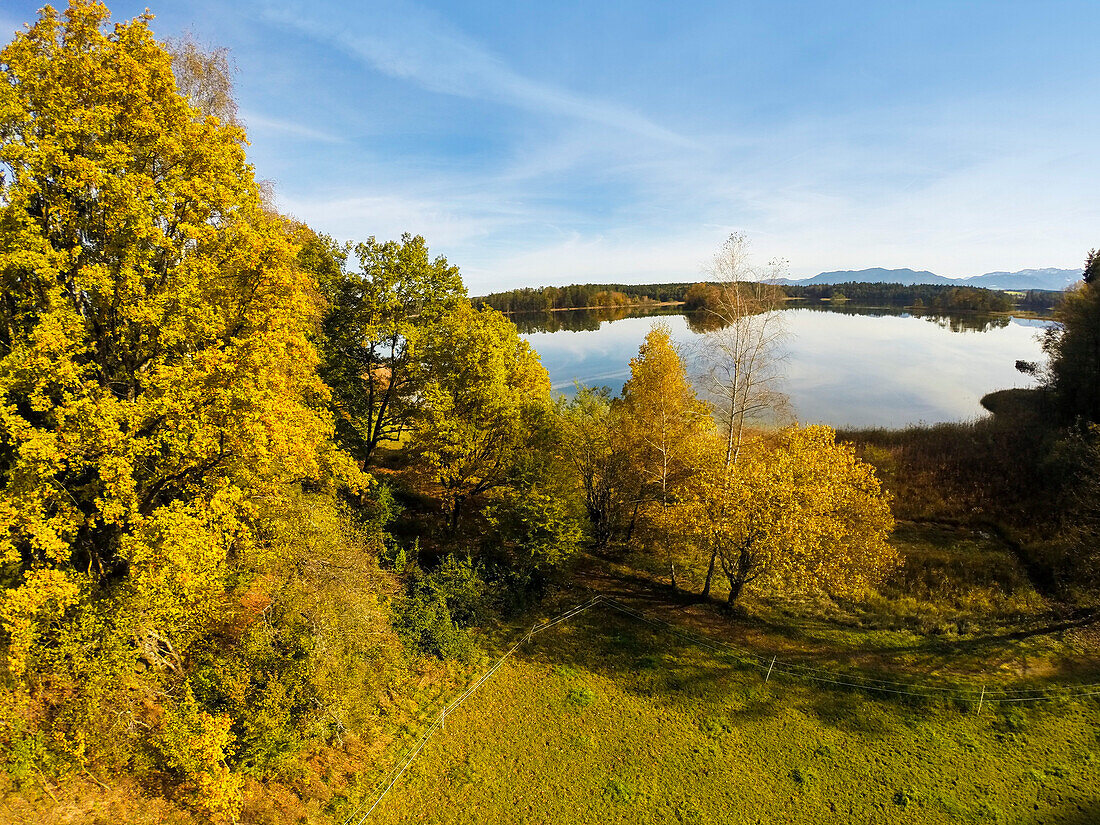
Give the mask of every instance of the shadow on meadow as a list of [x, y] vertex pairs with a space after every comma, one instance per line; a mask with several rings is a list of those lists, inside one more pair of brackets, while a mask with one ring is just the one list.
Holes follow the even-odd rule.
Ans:
[[1100, 820], [1100, 800], [1093, 799], [1087, 802], [1066, 804], [1049, 811], [1033, 812], [1030, 816], [1021, 814], [1018, 821], [1030, 825], [1051, 825], [1055, 823], [1059, 825], [1096, 825]]
[[536, 642], [522, 657], [565, 669], [583, 669], [614, 682], [624, 692], [676, 705], [690, 703], [700, 698], [718, 702], [735, 699], [743, 690], [746, 677], [763, 682], [759, 669], [720, 654], [712, 654], [670, 633], [658, 630], [605, 606], [596, 608], [574, 624], [562, 626]]
[[[766, 684], [767, 658], [752, 659], [701, 645], [668, 630], [656, 628], [604, 606], [596, 608], [573, 623], [559, 626], [521, 654], [523, 658], [573, 673], [582, 670], [613, 682], [622, 691], [694, 715], [700, 702], [717, 709], [733, 726], [779, 716], [793, 709], [825, 727], [871, 739], [887, 737], [937, 716], [968, 715], [974, 711], [973, 702], [961, 694], [971, 690], [960, 684], [958, 697], [933, 691], [923, 695], [888, 694], [845, 682], [843, 672], [818, 674], [842, 683], [833, 684], [784, 671], [782, 662]], [[937, 643], [937, 655], [952, 646], [976, 657], [1020, 633]], [[905, 676], [886, 667], [881, 670], [862, 670], [851, 680], [883, 678], [905, 691]], [[914, 647], [930, 651], [930, 641]], [[910, 689], [921, 690], [918, 679]], [[1077, 671], [1076, 683], [1086, 677]], [[772, 622], [756, 622], [771, 627]]]
[[[1051, 601], [1040, 593], [1007, 541], [996, 534], [960, 525], [900, 522], [895, 539], [907, 563], [881, 590], [856, 599], [815, 594], [752, 593], [731, 616], [723, 608], [721, 590], [707, 603], [694, 592], [674, 591], [663, 578], [665, 571], [643, 566], [635, 554], [617, 563], [605, 557], [584, 566], [579, 577], [592, 589], [609, 595], [650, 616], [659, 617], [766, 658], [776, 654], [783, 661], [897, 681], [920, 681], [925, 677], [942, 685], [995, 683], [1005, 686], [1081, 685], [1100, 681], [1100, 660], [1092, 637], [1100, 638], [1100, 609]], [[687, 585], [693, 584], [692, 571], [685, 567]]]

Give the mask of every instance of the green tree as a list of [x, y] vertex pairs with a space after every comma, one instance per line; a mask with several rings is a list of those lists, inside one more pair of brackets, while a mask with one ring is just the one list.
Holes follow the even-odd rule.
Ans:
[[487, 308], [476, 310], [464, 299], [437, 321], [419, 343], [416, 379], [420, 390], [416, 427], [411, 445], [432, 482], [439, 485], [452, 529], [456, 527], [466, 501], [508, 482], [519, 450], [531, 441], [538, 421], [548, 410], [550, 386], [548, 375], [530, 346], [518, 336], [515, 326], [498, 311]]
[[360, 267], [357, 273], [344, 272], [348, 251], [321, 237], [302, 248], [308, 259], [302, 262], [318, 274], [329, 305], [322, 323], [321, 347], [323, 358], [321, 373], [331, 390], [339, 444], [368, 466], [380, 442], [399, 440], [412, 422], [422, 385], [418, 383], [417, 348], [422, 340], [434, 337], [433, 326], [448, 312], [464, 300], [465, 292], [457, 267], [449, 265], [444, 257], [431, 258], [423, 237], [405, 234], [400, 241], [379, 242], [373, 236], [353, 249]]
[[1082, 277], [1083, 281], [1087, 284], [1091, 284], [1095, 282], [1100, 275], [1100, 250], [1094, 249], [1088, 253]]
[[1100, 254], [1093, 250], [1086, 261], [1086, 281], [1075, 288], [1067, 290], [1055, 311], [1056, 325], [1049, 330], [1044, 341], [1044, 349], [1049, 357], [1048, 382], [1057, 409], [1064, 422], [1079, 420], [1100, 424], [1100, 288], [1095, 279], [1095, 273], [1100, 270]]
[[559, 465], [572, 468], [583, 492], [584, 504], [590, 524], [592, 540], [596, 547], [602, 547], [624, 529], [633, 488], [630, 462], [620, 435], [621, 408], [613, 405], [607, 388], [580, 387], [572, 400], [559, 399], [555, 411]]
[[584, 536], [582, 527], [583, 515], [575, 488], [564, 473], [549, 440], [554, 433], [547, 420], [525, 450], [516, 457], [508, 483], [491, 490], [483, 512], [487, 529], [483, 535], [482, 552], [484, 557], [494, 563], [496, 574], [502, 579], [511, 597], [521, 597], [538, 588], [578, 550]]

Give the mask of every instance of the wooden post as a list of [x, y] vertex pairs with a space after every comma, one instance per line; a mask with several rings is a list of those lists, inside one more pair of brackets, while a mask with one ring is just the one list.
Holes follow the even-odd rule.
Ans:
[[976, 716], [980, 714], [981, 708], [984, 700], [985, 686], [983, 685], [978, 705], [976, 712]]
[[768, 671], [766, 675], [765, 682], [767, 683], [770, 678], [770, 674], [774, 666], [777, 656], [773, 656], [773, 658], [769, 666]]

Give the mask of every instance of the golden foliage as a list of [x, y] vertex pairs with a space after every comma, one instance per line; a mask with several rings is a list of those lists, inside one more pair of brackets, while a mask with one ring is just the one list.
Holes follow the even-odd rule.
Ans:
[[886, 541], [894, 526], [888, 499], [870, 465], [858, 460], [851, 445], [836, 443], [834, 431], [824, 426], [786, 428], [771, 439], [746, 446], [733, 476], [726, 476], [720, 448], [714, 449], [708, 483], [710, 512], [717, 515], [714, 526], [719, 558], [731, 586], [730, 602], [736, 599], [744, 585], [765, 575], [773, 584], [799, 588], [816, 587], [839, 593], [858, 593], [878, 583], [901, 563], [898, 554]]
[[674, 587], [677, 579], [671, 561], [673, 546], [682, 542], [685, 523], [690, 517], [683, 504], [693, 496], [691, 490], [701, 469], [700, 450], [713, 425], [708, 406], [697, 398], [679, 353], [672, 343], [670, 329], [664, 324], [655, 324], [647, 335], [636, 357], [630, 362], [631, 376], [623, 388], [620, 422], [621, 443], [629, 458], [636, 483], [635, 492], [636, 510], [652, 542], [663, 546], [670, 555], [670, 574]]
[[[309, 339], [322, 307], [309, 276], [297, 267], [288, 225], [264, 210], [244, 149], [244, 131], [197, 110], [177, 90], [170, 57], [150, 33], [148, 15], [109, 29], [104, 5], [79, 0], [61, 16], [49, 8], [0, 53], [0, 288], [0, 560], [14, 576], [0, 601], [0, 619], [8, 636], [8, 670], [23, 701], [36, 701], [36, 722], [52, 719], [75, 759], [83, 753], [73, 695], [92, 697], [96, 678], [149, 691], [154, 683], [173, 684], [192, 644], [224, 604], [232, 566], [254, 557], [255, 525], [270, 497], [293, 482], [339, 477], [354, 485], [362, 481], [350, 461], [330, 447], [331, 422], [323, 407], [328, 392], [316, 374], [317, 356]], [[231, 810], [236, 797], [217, 767], [196, 768], [200, 792]], [[212, 734], [203, 764], [218, 762], [225, 736]], [[141, 717], [142, 700], [126, 699], [117, 719]], [[224, 723], [207, 720], [200, 726], [216, 733]], [[5, 720], [0, 737], [16, 735]]]

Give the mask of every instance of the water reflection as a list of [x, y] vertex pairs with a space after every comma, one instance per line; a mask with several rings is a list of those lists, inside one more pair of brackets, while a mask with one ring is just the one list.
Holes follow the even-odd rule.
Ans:
[[677, 307], [646, 307], [622, 307], [514, 313], [508, 316], [514, 323], [521, 334], [567, 331], [591, 331], [598, 330], [602, 323], [621, 320], [630, 317], [645, 317], [681, 314]]
[[[820, 422], [840, 426], [902, 426], [912, 423], [963, 420], [984, 414], [978, 400], [990, 390], [1033, 385], [1035, 380], [1016, 371], [1015, 361], [1043, 361], [1040, 339], [1045, 322], [1001, 316], [920, 316], [897, 310], [847, 307], [830, 310], [808, 307], [784, 310], [787, 331], [784, 392], [789, 395], [796, 417], [806, 423]], [[528, 318], [525, 336], [540, 354], [556, 391], [571, 394], [574, 380], [587, 385], [607, 385], [617, 394], [629, 375], [629, 363], [655, 318], [627, 312], [627, 317], [613, 320], [603, 311], [580, 313], [554, 313], [553, 332]], [[674, 339], [689, 353], [702, 340], [700, 319], [667, 312], [661, 319], [671, 327]]]
[[983, 332], [1007, 326], [1014, 320], [1012, 316], [1000, 314], [996, 315], [971, 312], [939, 313], [928, 311], [911, 310], [895, 307], [872, 307], [844, 304], [823, 306], [807, 304], [790, 308], [819, 312], [876, 317], [920, 318], [936, 325], [943, 329], [958, 333]]

